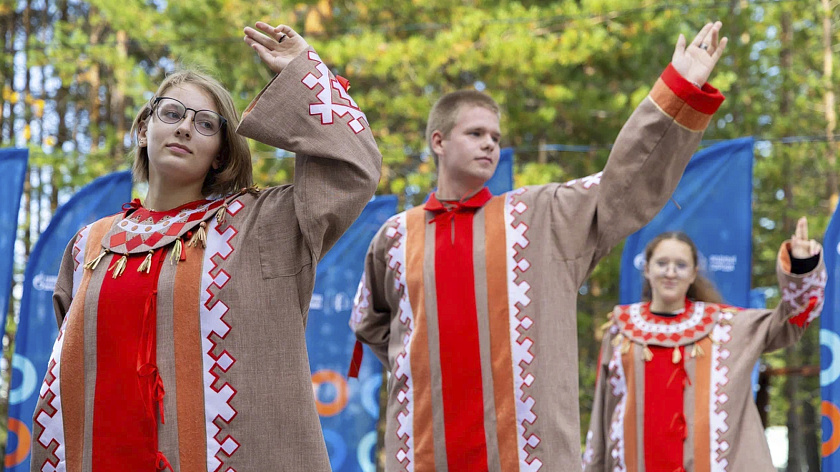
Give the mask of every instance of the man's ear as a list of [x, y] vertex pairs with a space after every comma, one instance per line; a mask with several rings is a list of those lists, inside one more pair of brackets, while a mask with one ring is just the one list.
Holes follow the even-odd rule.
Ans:
[[444, 151], [442, 143], [444, 139], [443, 133], [439, 130], [435, 130], [431, 135], [430, 140], [431, 150], [439, 157], [443, 155]]

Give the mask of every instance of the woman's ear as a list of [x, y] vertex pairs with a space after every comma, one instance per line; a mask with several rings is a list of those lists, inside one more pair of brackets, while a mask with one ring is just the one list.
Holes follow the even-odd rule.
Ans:
[[138, 137], [138, 147], [147, 147], [147, 123], [145, 120], [139, 122], [138, 127], [137, 135]]
[[220, 156], [216, 156], [213, 161], [211, 165], [212, 169], [217, 170], [219, 170], [221, 166], [221, 158]]

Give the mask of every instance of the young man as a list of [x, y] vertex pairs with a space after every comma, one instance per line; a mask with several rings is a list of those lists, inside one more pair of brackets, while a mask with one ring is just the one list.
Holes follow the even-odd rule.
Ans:
[[500, 132], [498, 107], [489, 97], [475, 92], [458, 92], [442, 97], [430, 112], [427, 136], [439, 165], [438, 188], [425, 205], [397, 215], [385, 223], [371, 244], [351, 323], [358, 339], [369, 346], [390, 371], [385, 443], [387, 471], [572, 471], [580, 468], [580, 450], [575, 295], [595, 265], [616, 243], [648, 222], [669, 199], [713, 114], [724, 98], [706, 82], [727, 41], [718, 41], [719, 23], [706, 25], [688, 47], [681, 34], [670, 65], [621, 130], [603, 172], [579, 181], [522, 188], [494, 198], [484, 186], [498, 165]]

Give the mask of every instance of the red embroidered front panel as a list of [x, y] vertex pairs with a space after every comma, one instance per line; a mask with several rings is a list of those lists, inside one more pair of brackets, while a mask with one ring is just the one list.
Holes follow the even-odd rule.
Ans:
[[438, 218], [435, 229], [435, 265], [442, 391], [447, 455], [449, 469], [460, 471], [486, 471], [488, 466], [485, 440], [483, 396], [473, 260], [473, 211], [451, 211], [448, 218]]
[[[115, 279], [109, 273], [105, 276], [100, 292], [97, 314], [96, 341], [96, 379], [93, 410], [93, 472], [120, 471], [148, 472], [155, 469], [157, 454], [157, 409], [153, 407], [157, 402], [150, 398], [149, 378], [138, 371], [138, 356], [144, 334], [149, 328], [146, 323], [154, 324], [157, 316], [146, 317], [147, 301], [154, 295], [157, 285], [158, 271], [137, 271], [145, 257], [139, 255], [129, 257], [125, 271]], [[166, 257], [165, 251], [156, 251], [153, 267], [159, 267], [160, 259]], [[101, 262], [113, 264], [120, 256], [114, 256]], [[154, 349], [150, 357], [154, 364]]]
[[652, 346], [653, 358], [645, 364], [644, 380], [645, 384], [644, 413], [644, 448], [645, 470], [670, 472], [683, 470], [683, 443], [687, 436], [687, 427], [684, 411], [683, 395], [688, 379], [684, 366], [685, 353], [684, 348], [680, 347], [681, 359], [676, 365], [672, 360], [673, 348]]

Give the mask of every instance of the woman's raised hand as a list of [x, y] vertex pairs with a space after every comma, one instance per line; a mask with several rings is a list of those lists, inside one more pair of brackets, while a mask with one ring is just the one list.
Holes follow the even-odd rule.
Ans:
[[802, 217], [798, 220], [795, 233], [791, 238], [791, 256], [797, 259], [807, 259], [820, 253], [821, 248], [819, 243], [812, 239], [808, 240], [808, 234], [807, 217]]
[[728, 41], [726, 37], [719, 40], [719, 32], [723, 24], [719, 21], [714, 23], [707, 23], [687, 47], [685, 35], [680, 34], [672, 58], [672, 65], [681, 76], [700, 87], [705, 84], [723, 52]]
[[262, 61], [275, 73], [280, 73], [288, 64], [309, 47], [304, 38], [287, 25], [279, 25], [275, 27], [263, 22], [255, 22], [256, 29], [249, 27], [244, 28], [245, 37], [244, 41], [257, 52]]

